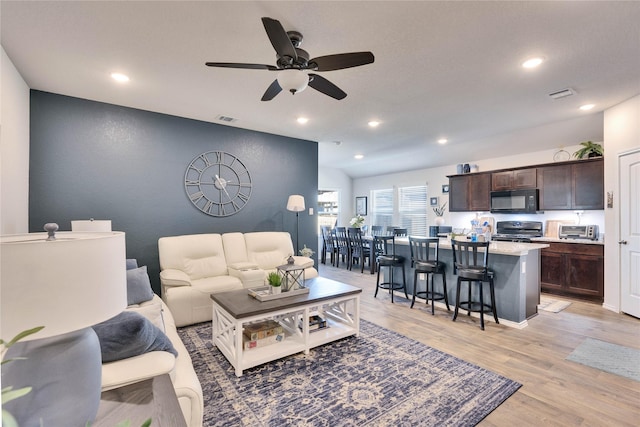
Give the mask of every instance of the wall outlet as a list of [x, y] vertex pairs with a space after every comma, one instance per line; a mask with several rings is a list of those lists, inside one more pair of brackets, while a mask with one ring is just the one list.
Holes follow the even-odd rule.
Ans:
[[309, 209], [308, 211], [310, 216], [312, 216], [314, 214], [314, 210], [313, 208], [309, 208]]

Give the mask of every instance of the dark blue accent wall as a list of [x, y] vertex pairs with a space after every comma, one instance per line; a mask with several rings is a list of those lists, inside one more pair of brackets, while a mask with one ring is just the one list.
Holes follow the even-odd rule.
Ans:
[[[80, 219], [111, 219], [113, 230], [126, 232], [127, 258], [138, 258], [139, 265], [147, 265], [153, 288], [159, 294], [159, 266], [157, 242], [160, 237], [186, 234], [264, 231], [290, 231], [295, 246], [296, 214], [285, 209], [289, 194], [304, 194], [307, 208], [317, 209], [318, 166], [318, 148], [316, 142], [279, 136], [33, 90], [31, 94], [30, 139], [29, 232], [40, 232], [46, 222], [57, 222], [62, 230], [71, 230], [70, 221]], [[184, 189], [184, 173], [192, 159], [201, 153], [214, 150], [224, 151], [235, 155], [243, 161], [252, 175], [253, 189], [249, 202], [240, 212], [230, 217], [218, 218], [204, 214], [191, 203]], [[303, 211], [300, 215], [300, 244], [315, 248], [317, 224], [316, 218]]]

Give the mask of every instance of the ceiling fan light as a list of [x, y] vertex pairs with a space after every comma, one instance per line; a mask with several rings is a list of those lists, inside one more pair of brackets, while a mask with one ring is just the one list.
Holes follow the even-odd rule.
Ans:
[[309, 78], [306, 72], [300, 70], [294, 69], [287, 69], [279, 71], [277, 78], [278, 83], [283, 90], [291, 92], [293, 94], [303, 91], [308, 85]]

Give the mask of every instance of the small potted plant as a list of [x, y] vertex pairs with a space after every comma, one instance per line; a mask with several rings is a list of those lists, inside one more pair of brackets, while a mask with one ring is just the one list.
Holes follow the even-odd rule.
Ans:
[[435, 221], [436, 225], [442, 225], [444, 224], [444, 220], [443, 215], [444, 215], [447, 202], [444, 202], [441, 206], [433, 207], [433, 210], [436, 215], [436, 217]]
[[361, 228], [364, 224], [365, 218], [361, 215], [357, 215], [350, 220], [350, 225], [355, 228]]
[[310, 248], [307, 248], [305, 244], [303, 248], [299, 250], [299, 252], [302, 256], [310, 258], [315, 252]]
[[574, 158], [580, 159], [596, 157], [602, 157], [604, 150], [601, 144], [595, 143], [591, 141], [585, 141], [580, 143], [582, 147], [573, 154]]
[[271, 293], [273, 294], [277, 294], [281, 293], [281, 282], [282, 278], [281, 277], [278, 273], [274, 272], [270, 272], [267, 277], [267, 281], [268, 283], [271, 287]]

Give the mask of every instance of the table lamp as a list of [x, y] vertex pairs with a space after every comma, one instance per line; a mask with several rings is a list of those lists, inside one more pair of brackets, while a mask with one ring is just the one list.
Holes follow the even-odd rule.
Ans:
[[112, 232], [112, 226], [110, 220], [95, 220], [92, 218], [88, 220], [71, 220], [71, 230], [74, 232]]
[[121, 232], [56, 232], [57, 224], [47, 224], [45, 228], [49, 232], [0, 236], [0, 270], [1, 310], [0, 336], [7, 342], [21, 332], [39, 326], [45, 326], [42, 330], [21, 340], [9, 348], [2, 359], [10, 360], [2, 365], [2, 387], [22, 388], [32, 387], [30, 392], [3, 405], [15, 418], [20, 426], [84, 426], [95, 419], [100, 401], [102, 360], [98, 339], [91, 326], [115, 316], [126, 307], [126, 265], [125, 234]]
[[295, 254], [298, 255], [299, 245], [299, 212], [304, 211], [305, 209], [305, 203], [303, 195], [290, 195], [288, 199], [287, 210], [290, 211], [296, 212], [296, 250]]

